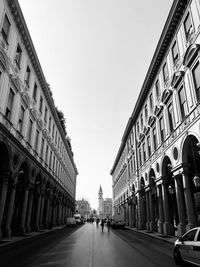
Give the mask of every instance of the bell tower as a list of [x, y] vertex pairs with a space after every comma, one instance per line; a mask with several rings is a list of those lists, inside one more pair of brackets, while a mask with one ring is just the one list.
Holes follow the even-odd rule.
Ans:
[[99, 217], [102, 218], [103, 216], [103, 191], [101, 185], [100, 186], [98, 194], [99, 207], [98, 208]]

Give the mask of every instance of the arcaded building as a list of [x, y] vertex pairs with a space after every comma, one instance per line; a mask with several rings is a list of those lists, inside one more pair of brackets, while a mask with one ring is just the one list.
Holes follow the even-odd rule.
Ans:
[[167, 235], [181, 235], [187, 230], [200, 224], [200, 95], [200, 2], [196, 0], [189, 1], [174, 0], [151, 62], [134, 109], [129, 119], [117, 154], [111, 172], [113, 183], [113, 200], [114, 210], [118, 212], [123, 208], [127, 225]]
[[21, 9], [17, 0], [0, 0], [0, 237], [5, 236], [9, 236], [51, 227], [64, 224], [67, 216], [71, 216], [75, 208], [76, 179], [78, 172], [73, 157], [72, 147], [69, 139], [59, 117], [60, 114], [55, 107], [51, 91], [43, 72], [23, 16]]

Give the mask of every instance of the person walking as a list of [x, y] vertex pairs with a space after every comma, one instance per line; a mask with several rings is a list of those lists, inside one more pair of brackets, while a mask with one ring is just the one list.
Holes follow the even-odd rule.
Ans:
[[110, 231], [111, 224], [110, 220], [107, 220], [107, 224], [108, 232]]
[[104, 222], [105, 224], [104, 219], [102, 219], [101, 221], [102, 233], [104, 228]]

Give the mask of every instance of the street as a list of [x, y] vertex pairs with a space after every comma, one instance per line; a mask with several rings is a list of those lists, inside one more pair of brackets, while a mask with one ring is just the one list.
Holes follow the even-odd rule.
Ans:
[[39, 266], [37, 267], [43, 266], [62, 267], [66, 266], [71, 267], [100, 267], [104, 266], [111, 267], [129, 267], [130, 264], [139, 267], [164, 266], [176, 266], [172, 257], [172, 244], [170, 244], [161, 240], [153, 239], [146, 235], [129, 230], [119, 230], [119, 229], [108, 231], [106, 227], [104, 228], [104, 232], [102, 232], [101, 227], [97, 227], [95, 223], [89, 223], [76, 228], [67, 228], [41, 236], [37, 238], [24, 243], [16, 244], [7, 248], [5, 247], [0, 249], [0, 266], [3, 267], [24, 267], [28, 266], [32, 267]]

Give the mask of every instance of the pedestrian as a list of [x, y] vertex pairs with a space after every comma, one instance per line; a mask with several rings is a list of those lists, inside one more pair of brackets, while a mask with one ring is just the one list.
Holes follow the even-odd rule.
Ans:
[[98, 218], [97, 217], [96, 222], [97, 228], [100, 220], [99, 218]]
[[104, 228], [104, 222], [105, 224], [104, 219], [102, 219], [101, 221], [102, 233]]
[[111, 223], [109, 219], [107, 222], [108, 233], [110, 231]]

